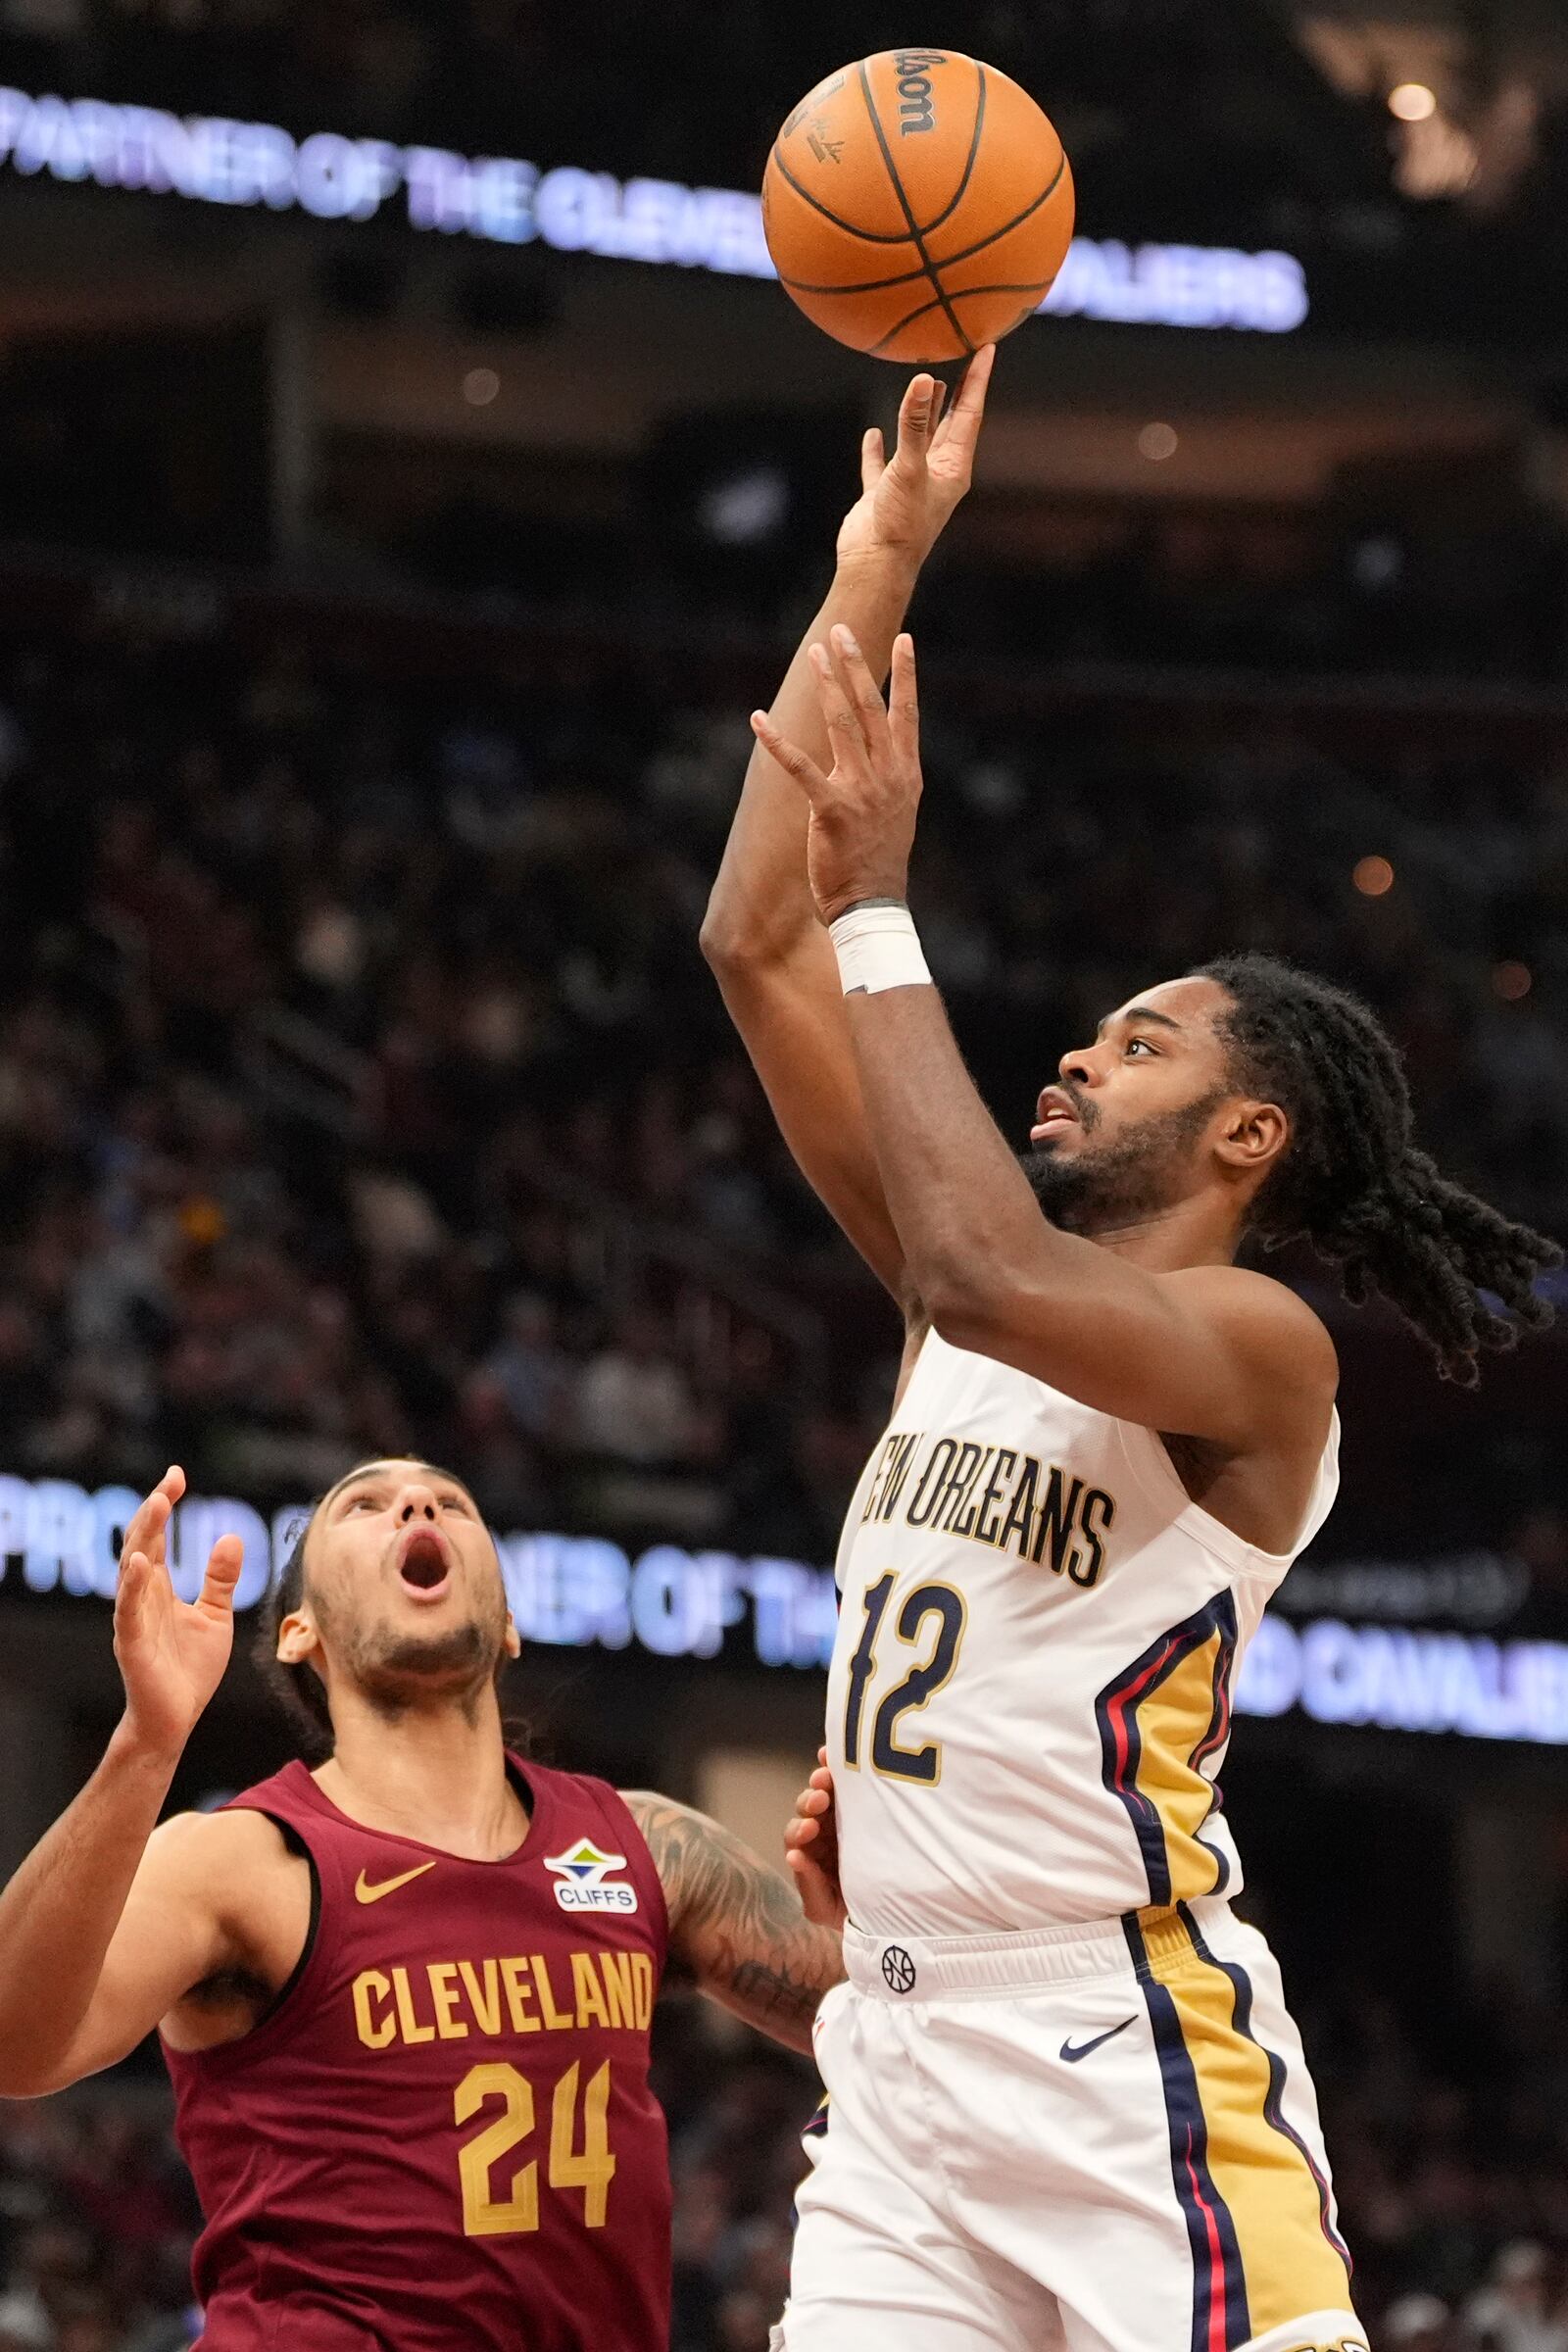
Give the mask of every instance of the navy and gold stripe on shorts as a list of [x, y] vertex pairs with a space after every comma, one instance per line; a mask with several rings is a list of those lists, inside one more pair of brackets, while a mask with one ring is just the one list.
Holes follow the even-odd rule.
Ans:
[[1188, 1905], [1180, 1904], [1177, 1910], [1199, 1956], [1208, 1968], [1220, 1971], [1235, 1988], [1234, 2025], [1260, 2051], [1268, 2067], [1269, 2087], [1263, 2110], [1265, 2121], [1295, 2147], [1306, 2168], [1316, 2193], [1320, 2231], [1349, 2276], [1354, 2267], [1348, 2250], [1336, 2226], [1330, 2184], [1308, 2146], [1282, 2111], [1287, 2069], [1282, 2058], [1257, 2038], [1252, 2026], [1253, 1992], [1250, 1978], [1239, 1964], [1219, 1959], [1206, 1944]]
[[1259, 2040], [1254, 2029], [1252, 1986], [1245, 1969], [1212, 1954], [1185, 1903], [1168, 1912], [1128, 1915], [1122, 1924], [1151, 2021], [1164, 2089], [1173, 2185], [1195, 2260], [1191, 2352], [1230, 2352], [1308, 2312], [1349, 2309], [1349, 2258], [1334, 2228], [1328, 2184], [1305, 2143], [1284, 2116], [1285, 2062]]

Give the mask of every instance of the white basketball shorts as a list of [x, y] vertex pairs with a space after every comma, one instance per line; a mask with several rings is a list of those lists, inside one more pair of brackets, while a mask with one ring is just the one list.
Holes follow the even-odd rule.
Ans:
[[1217, 1898], [1097, 1927], [1024, 1936], [941, 1938], [845, 1936], [850, 1982], [829, 1993], [817, 2021], [816, 2055], [828, 2095], [806, 2138], [812, 2167], [800, 2192], [791, 2295], [774, 2341], [776, 2352], [1367, 2352], [1352, 2306], [1312, 2087], [1267, 1943]]

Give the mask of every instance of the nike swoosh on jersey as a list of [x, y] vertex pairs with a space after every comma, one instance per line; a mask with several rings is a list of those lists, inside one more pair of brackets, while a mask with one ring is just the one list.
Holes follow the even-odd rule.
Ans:
[[362, 1868], [355, 1886], [356, 1899], [363, 1904], [372, 1903], [394, 1892], [435, 1867], [435, 1862], [431, 1860], [392, 1878], [374, 1885], [369, 1884]]
[[1064, 2040], [1059, 2053], [1060, 2058], [1067, 2063], [1078, 2063], [1110, 2039], [1115, 2037], [1136, 2022], [1136, 2016], [1131, 2016], [1119, 2025], [1090, 2040], [1075, 2046], [1069, 2040]]

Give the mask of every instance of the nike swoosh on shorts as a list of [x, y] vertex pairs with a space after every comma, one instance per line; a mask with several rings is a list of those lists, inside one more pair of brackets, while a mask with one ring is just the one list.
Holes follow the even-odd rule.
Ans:
[[1116, 2027], [1084, 2043], [1074, 2046], [1070, 2039], [1064, 2040], [1059, 2053], [1061, 2059], [1070, 2064], [1080, 2062], [1108, 2040], [1114, 2037], [1136, 2022], [1136, 2016], [1131, 2016]]

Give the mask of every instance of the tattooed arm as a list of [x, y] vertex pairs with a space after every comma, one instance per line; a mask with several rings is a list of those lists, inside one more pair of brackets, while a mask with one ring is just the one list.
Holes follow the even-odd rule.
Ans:
[[669, 1916], [671, 1953], [692, 1971], [702, 1990], [748, 2023], [800, 2051], [809, 2052], [811, 2024], [822, 1995], [844, 1977], [839, 1935], [808, 1922], [791, 1883], [758, 1858], [741, 1840], [698, 1811], [652, 1792], [627, 1792], [624, 1797], [648, 1844], [664, 1891]]

